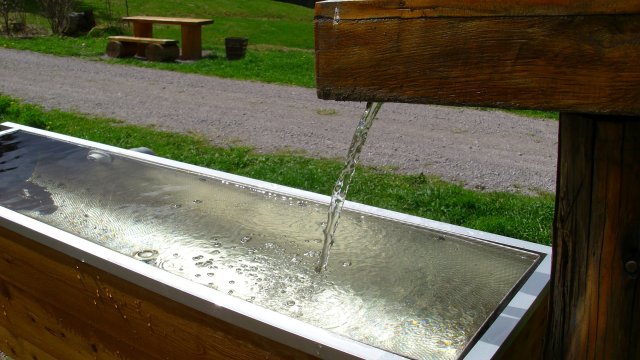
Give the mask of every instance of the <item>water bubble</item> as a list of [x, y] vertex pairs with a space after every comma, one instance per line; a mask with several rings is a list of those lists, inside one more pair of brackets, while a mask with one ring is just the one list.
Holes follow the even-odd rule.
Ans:
[[195, 199], [197, 200], [193, 200], [193, 203], [198, 204], [200, 204], [204, 202], [201, 200]]
[[178, 204], [171, 204], [170, 206], [173, 208], [177, 209], [182, 207], [182, 205]]
[[234, 280], [230, 280], [229, 283], [230, 284], [232, 285], [236, 283], [235, 282]]
[[252, 296], [247, 299], [249, 302], [253, 302], [254, 301], [256, 297], [254, 296]]
[[137, 260], [146, 261], [144, 262], [149, 262], [157, 258], [159, 254], [158, 250], [146, 249], [144, 250], [138, 251], [133, 254], [133, 257]]
[[173, 256], [175, 258], [179, 257], [179, 254], [178, 253], [174, 253]]
[[233, 290], [229, 290], [228, 293], [230, 295], [231, 295], [235, 292]]
[[203, 255], [199, 255], [192, 258], [193, 261], [197, 261], [203, 259], [204, 257]]
[[244, 271], [240, 268], [237, 268], [236, 271], [236, 272], [240, 274]]
[[245, 236], [239, 241], [244, 244], [245, 243], [249, 242], [252, 239], [251, 236]]
[[212, 272], [208, 272], [210, 273], [207, 273], [208, 278], [209, 277], [213, 277], [215, 274]]
[[218, 254], [221, 252], [218, 250], [214, 250], [210, 253], [214, 254]]
[[344, 267], [348, 267], [352, 265], [352, 262], [349, 260], [348, 260], [342, 263], [343, 268]]
[[288, 307], [291, 307], [295, 305], [295, 301], [291, 300], [287, 300], [289, 301], [286, 301], [285, 305]]
[[213, 241], [215, 242], [212, 242], [211, 246], [214, 247], [220, 247], [223, 245], [219, 242], [217, 241]]
[[196, 279], [197, 278], [201, 277], [201, 274], [195, 274]]

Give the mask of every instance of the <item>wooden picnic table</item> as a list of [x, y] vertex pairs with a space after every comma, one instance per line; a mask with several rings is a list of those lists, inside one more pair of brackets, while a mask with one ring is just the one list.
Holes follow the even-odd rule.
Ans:
[[[150, 16], [128, 16], [121, 19], [133, 23], [133, 32], [136, 37], [153, 38], [153, 24], [168, 24], [181, 26], [181, 54], [180, 58], [183, 60], [196, 60], [202, 58], [201, 31], [201, 26], [214, 23], [212, 19], [185, 18]], [[143, 56], [145, 49], [143, 45], [138, 48], [138, 55]]]

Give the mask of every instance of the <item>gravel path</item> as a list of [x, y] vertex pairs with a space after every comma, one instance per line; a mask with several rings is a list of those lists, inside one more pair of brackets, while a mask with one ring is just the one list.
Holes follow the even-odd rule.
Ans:
[[[118, 65], [0, 48], [0, 93], [52, 108], [75, 111], [120, 119], [132, 124], [151, 125], [161, 129], [180, 132], [196, 132], [217, 145], [244, 144], [263, 152], [286, 150], [303, 151], [308, 155], [343, 159], [365, 103], [343, 103], [318, 100], [313, 89], [239, 81]], [[528, 192], [537, 190], [554, 191], [557, 144], [557, 122], [525, 118], [504, 113], [437, 106], [398, 104], [384, 104], [372, 128], [361, 158], [361, 163], [385, 167], [405, 173], [420, 173], [436, 175], [448, 180], [460, 182], [471, 188]]]

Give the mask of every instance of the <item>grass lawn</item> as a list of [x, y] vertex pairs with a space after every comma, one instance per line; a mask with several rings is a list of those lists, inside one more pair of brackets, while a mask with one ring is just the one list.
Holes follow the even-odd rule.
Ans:
[[[132, 59], [104, 59], [110, 62], [246, 80], [286, 84], [314, 88], [313, 19], [313, 10], [299, 6], [268, 0], [248, 0], [236, 1], [220, 0], [156, 1], [128, 0], [130, 15], [178, 16], [214, 19], [214, 24], [202, 27], [202, 48], [211, 54], [200, 61], [189, 63], [153, 63]], [[28, 50], [64, 56], [74, 56], [97, 60], [103, 59], [107, 43], [106, 34], [98, 37], [84, 36], [74, 38], [48, 35], [29, 39], [0, 37], [0, 47]], [[110, 16], [103, 0], [85, 0], [78, 3], [78, 9], [93, 9], [99, 25], [111, 23], [127, 14], [123, 1], [113, 0]], [[227, 61], [225, 57], [224, 38], [233, 36], [248, 37], [249, 49], [245, 59], [237, 61]], [[180, 26], [154, 25], [154, 37], [180, 39]], [[46, 27], [48, 23], [32, 8], [27, 20], [28, 24]]]
[[[325, 159], [314, 159], [292, 154], [258, 154], [246, 147], [213, 147], [196, 135], [175, 134], [142, 127], [127, 125], [111, 120], [58, 111], [45, 111], [36, 106], [22, 103], [9, 97], [0, 95], [0, 122], [10, 121], [46, 129], [60, 133], [125, 148], [149, 146], [160, 156], [184, 162], [328, 195], [342, 166], [342, 162]], [[531, 196], [507, 193], [474, 191], [424, 175], [400, 175], [374, 168], [359, 167], [350, 189], [349, 200], [471, 228], [550, 245], [554, 203], [554, 197], [550, 194]]]

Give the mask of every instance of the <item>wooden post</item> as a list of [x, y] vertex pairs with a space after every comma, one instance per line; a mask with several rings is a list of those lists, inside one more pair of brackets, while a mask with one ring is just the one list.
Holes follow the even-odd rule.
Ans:
[[[152, 23], [148, 22], [133, 22], [133, 32], [136, 37], [152, 38], [153, 34]], [[137, 44], [137, 51], [136, 55], [141, 57], [145, 57], [146, 44]]]
[[605, 116], [562, 113], [560, 119], [560, 132], [556, 211], [554, 233], [550, 320], [547, 334], [546, 359], [640, 359], [640, 302], [638, 276], [640, 252], [640, 117]]
[[199, 25], [181, 24], [181, 32], [182, 36], [181, 41], [182, 52], [181, 57], [182, 60], [197, 60], [202, 57], [201, 32], [201, 26]]

